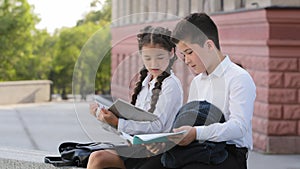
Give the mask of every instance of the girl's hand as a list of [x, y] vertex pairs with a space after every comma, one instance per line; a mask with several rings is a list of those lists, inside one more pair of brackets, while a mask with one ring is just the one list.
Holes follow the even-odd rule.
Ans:
[[99, 120], [107, 123], [112, 126], [117, 128], [118, 124], [118, 117], [115, 116], [111, 111], [107, 110], [104, 108], [102, 108], [98, 117], [96, 118]]
[[90, 114], [91, 114], [96, 117], [96, 113], [98, 106], [98, 104], [94, 102], [92, 103], [90, 103], [90, 108], [89, 106]]
[[196, 139], [196, 128], [195, 128], [191, 126], [183, 126], [176, 129], [173, 129], [174, 132], [177, 132], [185, 130], [188, 132], [184, 135], [184, 137], [179, 140], [181, 141], [178, 141], [178, 138], [172, 138], [172, 136], [169, 137], [170, 140], [176, 143], [181, 146], [185, 146], [189, 144]]

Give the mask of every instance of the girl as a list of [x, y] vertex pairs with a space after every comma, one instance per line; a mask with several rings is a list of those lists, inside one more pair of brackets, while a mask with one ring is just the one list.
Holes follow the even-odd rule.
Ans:
[[[183, 99], [183, 94], [180, 82], [171, 69], [174, 62], [177, 58], [175, 51], [175, 44], [171, 42], [171, 37], [170, 39], [171, 31], [161, 27], [146, 26], [137, 37], [139, 50], [144, 66], [140, 72], [140, 79], [135, 88], [132, 97], [131, 104], [153, 113], [158, 116], [158, 119], [152, 122], [144, 121], [142, 122], [118, 118], [111, 112], [105, 109], [101, 109], [100, 115], [98, 116], [98, 120], [104, 121], [112, 126], [116, 127], [120, 131], [130, 134], [155, 133], [170, 132], [174, 120], [177, 112], [182, 105]], [[96, 169], [112, 167], [117, 168], [130, 168], [136, 165], [136, 161], [130, 158], [121, 157], [111, 150], [101, 150], [92, 153], [89, 158], [87, 169]], [[98, 105], [97, 104], [91, 104], [90, 111], [94, 116]]]

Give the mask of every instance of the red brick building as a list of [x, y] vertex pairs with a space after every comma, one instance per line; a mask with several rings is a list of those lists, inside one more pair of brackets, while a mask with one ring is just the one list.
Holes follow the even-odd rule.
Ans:
[[[252, 0], [234, 0], [230, 1], [222, 0], [152, 0], [113, 0], [113, 6], [112, 43], [113, 47], [112, 52], [112, 70], [113, 74], [112, 87], [112, 95], [118, 97], [128, 100], [130, 95], [129, 87], [134, 83], [134, 78], [141, 64], [137, 54], [137, 44], [135, 36], [140, 29], [147, 25], [158, 25], [172, 29], [178, 20], [180, 18], [192, 12], [206, 12], [211, 15], [219, 28], [220, 39], [222, 52], [229, 54], [233, 61], [240, 64], [252, 75], [257, 87], [257, 95], [253, 120], [253, 129], [254, 149], [260, 151], [270, 153], [300, 153], [300, 32], [300, 0], [265, 0], [256, 2]], [[188, 93], [189, 84], [193, 76], [181, 61], [177, 61], [175, 68], [176, 75], [180, 78], [186, 94]]]

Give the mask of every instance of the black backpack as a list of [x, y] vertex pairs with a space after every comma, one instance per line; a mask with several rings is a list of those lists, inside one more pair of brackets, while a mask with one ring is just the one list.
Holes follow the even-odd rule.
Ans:
[[[216, 142], [206, 141], [202, 142], [198, 141], [195, 141], [190, 144], [186, 146], [175, 146], [171, 149], [162, 154], [161, 161], [164, 167], [171, 168], [180, 168], [187, 164], [194, 163], [217, 164], [221, 163], [228, 157], [228, 153], [226, 149], [226, 142]], [[192, 126], [199, 126], [212, 124], [218, 122], [222, 123], [226, 121], [221, 110], [206, 101], [192, 101], [182, 106], [177, 115], [173, 124], [173, 128], [177, 128], [185, 125]]]
[[115, 147], [113, 144], [109, 143], [94, 143], [96, 142], [86, 143], [66, 142], [62, 143], [61, 143], [58, 149], [61, 156], [47, 156], [44, 158], [44, 162], [47, 163], [51, 164], [57, 167], [68, 166], [86, 167], [88, 162], [88, 159], [91, 153], [95, 151], [109, 149], [114, 149]]

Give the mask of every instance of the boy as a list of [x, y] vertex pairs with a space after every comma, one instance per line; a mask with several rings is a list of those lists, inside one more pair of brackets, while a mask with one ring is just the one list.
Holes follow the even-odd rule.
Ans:
[[[226, 160], [220, 164], [216, 165], [199, 163], [193, 163], [183, 167], [185, 169], [193, 169], [197, 168], [206, 169], [214, 168], [227, 169], [247, 169], [247, 155], [248, 149], [252, 149], [253, 145], [252, 138], [252, 120], [254, 105], [256, 94], [256, 87], [250, 75], [245, 70], [233, 63], [227, 55], [222, 54], [219, 43], [218, 30], [215, 24], [209, 16], [203, 13], [194, 13], [186, 17], [177, 24], [172, 34], [178, 50], [182, 53], [184, 61], [193, 72], [198, 75], [193, 80], [190, 87], [188, 102], [196, 100], [205, 100], [217, 106], [222, 111], [226, 121], [223, 123], [216, 123], [206, 126], [183, 126], [173, 130], [177, 132], [183, 130], [189, 131], [183, 139], [177, 144], [180, 146], [186, 146], [195, 140], [204, 141], [210, 141], [219, 142], [226, 141], [226, 148], [228, 152], [228, 156]], [[158, 162], [153, 160], [148, 162], [156, 166]]]

